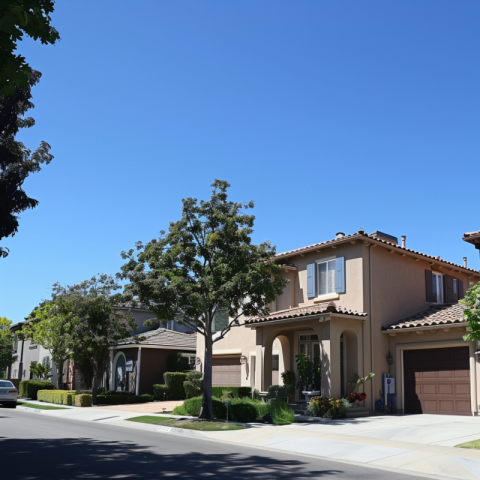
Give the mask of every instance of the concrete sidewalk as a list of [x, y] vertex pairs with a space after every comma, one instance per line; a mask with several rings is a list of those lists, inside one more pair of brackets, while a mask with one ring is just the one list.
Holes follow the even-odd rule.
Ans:
[[161, 435], [181, 434], [191, 436], [198, 436], [211, 440], [288, 452], [346, 462], [436, 478], [451, 478], [465, 480], [480, 480], [480, 450], [455, 448], [456, 445], [480, 438], [480, 417], [471, 417], [432, 415], [386, 416], [339, 420], [328, 423], [307, 423], [282, 426], [255, 424], [245, 430], [214, 432], [177, 431], [173, 429], [167, 431], [160, 429], [155, 425], [125, 422], [127, 418], [138, 416], [139, 412], [128, 412], [111, 408], [69, 408], [65, 410], [34, 410], [34, 412], [63, 418], [119, 425], [124, 427], [154, 431]]
[[267, 448], [378, 467], [384, 467], [407, 473], [468, 480], [480, 480], [480, 450], [460, 449], [453, 446], [475, 439], [480, 439], [480, 418], [436, 415], [374, 417], [358, 419], [349, 419], [318, 424], [294, 424], [287, 426], [268, 426], [258, 429], [224, 432], [203, 432], [204, 436], [211, 439], [234, 442], [240, 444]]

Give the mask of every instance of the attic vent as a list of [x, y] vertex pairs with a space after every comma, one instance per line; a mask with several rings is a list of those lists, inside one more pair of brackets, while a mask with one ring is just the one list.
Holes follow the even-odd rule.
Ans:
[[398, 244], [398, 238], [393, 236], [379, 231], [376, 231], [372, 233], [371, 232], [370, 236], [375, 237], [382, 240], [392, 243], [399, 245]]

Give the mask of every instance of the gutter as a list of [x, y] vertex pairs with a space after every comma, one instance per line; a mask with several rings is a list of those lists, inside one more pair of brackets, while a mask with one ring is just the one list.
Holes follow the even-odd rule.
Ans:
[[416, 327], [408, 327], [389, 330], [382, 330], [382, 334], [396, 335], [396, 334], [413, 332], [422, 331], [431, 331], [441, 329], [463, 328], [469, 325], [467, 322], [461, 322], [457, 323], [453, 323], [443, 324], [431, 325]]

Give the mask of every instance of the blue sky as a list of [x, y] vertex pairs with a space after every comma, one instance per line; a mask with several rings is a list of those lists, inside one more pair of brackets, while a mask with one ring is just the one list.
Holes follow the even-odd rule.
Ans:
[[50, 142], [55, 161], [25, 183], [26, 192], [41, 202], [37, 208], [22, 214], [19, 233], [1, 244], [10, 248], [9, 258], [0, 261], [0, 315], [19, 322], [43, 299], [48, 297], [53, 282], [72, 284], [100, 272], [117, 273], [122, 263], [119, 252], [133, 247], [135, 240], [149, 241], [180, 216], [182, 197], [208, 198], [214, 177], [230, 181], [232, 200], [256, 202], [255, 241], [271, 240], [282, 251], [333, 238], [336, 231], [379, 230], [398, 236], [407, 234], [407, 246], [460, 264], [466, 255], [470, 266], [478, 268], [478, 252], [460, 240], [464, 232], [480, 229], [477, 194], [480, 170], [480, 59], [480, 1], [425, 1], [201, 1], [58, 1], [52, 21], [63, 38], [56, 46], [45, 46], [27, 39], [18, 48], [32, 66], [44, 74], [34, 93], [36, 126], [20, 137], [32, 149], [42, 140]]

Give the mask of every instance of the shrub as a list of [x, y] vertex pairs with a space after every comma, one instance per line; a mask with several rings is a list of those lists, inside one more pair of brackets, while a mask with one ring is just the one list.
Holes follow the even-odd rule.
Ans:
[[168, 400], [168, 397], [167, 386], [162, 384], [155, 384], [157, 385], [153, 385], [154, 397], [155, 400], [159, 400], [161, 401]]
[[[200, 413], [202, 402], [202, 397], [194, 397], [196, 398], [187, 399], [182, 406], [184, 409], [179, 409], [178, 411], [176, 407], [173, 412], [176, 414], [194, 416], [198, 416]], [[213, 414], [214, 418], [219, 419], [226, 419], [226, 408], [224, 403], [220, 399], [216, 398], [212, 398], [212, 404]], [[177, 413], [181, 410], [181, 413]]]
[[286, 402], [281, 400], [272, 399], [270, 403], [270, 413], [272, 417], [274, 424], [281, 425], [285, 425], [293, 423], [295, 419], [294, 412], [290, 408]]
[[235, 398], [229, 401], [229, 420], [237, 421], [242, 423], [253, 422], [260, 416], [259, 408], [258, 407], [258, 403], [253, 400], [245, 398]]
[[261, 399], [260, 395], [260, 391], [256, 388], [255, 388], [252, 393], [252, 398], [255, 400], [259, 400]]
[[223, 396], [223, 391], [227, 390], [233, 394], [233, 397], [238, 398], [251, 397], [251, 387], [212, 387], [212, 396], [219, 398]]
[[76, 393], [75, 391], [68, 391], [61, 394], [61, 401], [63, 405], [67, 405], [71, 406], [74, 404], [74, 400]]
[[196, 397], [202, 394], [203, 386], [202, 373], [197, 371], [191, 371], [186, 374], [186, 380], [183, 385], [184, 385], [185, 394], [187, 399]]
[[144, 403], [151, 402], [154, 400], [154, 396], [150, 394], [143, 394], [141, 395], [135, 396], [134, 401], [134, 403]]
[[286, 371], [281, 373], [281, 375], [284, 385], [288, 387], [288, 394], [292, 395], [295, 393], [296, 377], [295, 373], [292, 371]]
[[183, 415], [187, 416], [188, 414], [185, 409], [184, 405], [183, 404], [178, 406], [173, 409], [172, 414], [177, 415]]
[[272, 385], [268, 388], [267, 395], [267, 399], [282, 399], [286, 401], [288, 399], [289, 391], [289, 387], [286, 385]]
[[183, 385], [186, 380], [186, 373], [178, 372], [165, 372], [164, 375], [165, 384], [167, 389], [167, 393], [169, 400], [181, 400], [185, 399], [185, 390]]
[[339, 418], [345, 416], [345, 411], [349, 408], [350, 404], [347, 399], [329, 398], [318, 396], [311, 399], [309, 404], [307, 410], [311, 415], [319, 417], [328, 418]]
[[31, 380], [25, 380], [20, 382], [19, 387], [19, 396], [25, 398], [29, 398], [37, 401], [37, 392], [40, 390], [54, 390], [55, 386], [49, 381]]
[[[72, 391], [62, 390], [39, 390], [37, 396], [39, 401], [42, 401], [50, 403], [58, 404], [63, 405], [63, 396], [66, 394], [72, 396]], [[74, 391], [73, 394], [74, 397]]]
[[82, 407], [91, 407], [92, 403], [92, 396], [89, 394], [76, 394], [74, 400], [75, 406]]

